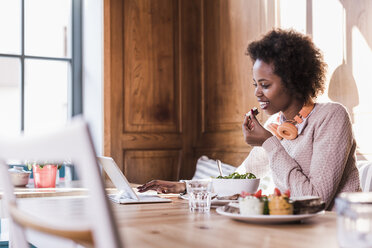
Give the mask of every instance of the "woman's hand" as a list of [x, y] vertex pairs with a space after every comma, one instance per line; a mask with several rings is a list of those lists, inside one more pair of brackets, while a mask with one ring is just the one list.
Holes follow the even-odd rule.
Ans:
[[272, 134], [261, 125], [254, 115], [252, 109], [250, 115], [246, 115], [242, 126], [244, 137], [246, 143], [252, 146], [261, 146], [266, 140], [272, 136]]
[[158, 192], [159, 193], [181, 193], [185, 191], [186, 187], [185, 183], [181, 182], [176, 182], [160, 180], [153, 180], [151, 181], [138, 187], [137, 188], [139, 192], [144, 192], [150, 190], [154, 190]]

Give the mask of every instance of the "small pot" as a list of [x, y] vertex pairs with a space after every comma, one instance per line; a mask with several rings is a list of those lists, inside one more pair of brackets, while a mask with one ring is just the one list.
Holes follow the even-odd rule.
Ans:
[[23, 187], [27, 185], [29, 181], [29, 179], [31, 172], [29, 171], [25, 171], [22, 166], [13, 166], [9, 171], [11, 179], [12, 182], [14, 186], [19, 187]]

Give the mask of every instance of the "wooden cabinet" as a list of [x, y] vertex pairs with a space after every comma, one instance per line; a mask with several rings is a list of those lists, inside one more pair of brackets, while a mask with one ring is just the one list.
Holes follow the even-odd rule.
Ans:
[[[244, 54], [249, 41], [259, 37], [271, 23], [263, 23], [261, 16], [265, 13], [262, 1], [230, 0], [104, 0], [104, 7], [104, 136], [105, 155], [113, 157], [131, 182], [142, 183], [152, 179], [176, 180], [180, 178], [189, 178], [193, 175], [197, 158], [202, 154], [238, 166], [249, 153], [250, 147], [244, 143], [240, 127], [245, 113], [257, 104], [253, 92], [251, 69], [251, 60]], [[249, 11], [254, 8], [260, 11]], [[265, 118], [260, 114], [261, 119]]]

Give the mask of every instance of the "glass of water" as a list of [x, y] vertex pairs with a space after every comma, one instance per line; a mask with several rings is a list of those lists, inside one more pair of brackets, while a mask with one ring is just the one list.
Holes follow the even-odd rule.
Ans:
[[184, 182], [186, 182], [186, 186], [189, 202], [189, 208], [190, 212], [209, 212], [210, 210], [211, 203], [212, 185], [211, 181], [203, 180], [188, 180]]
[[367, 248], [372, 248], [372, 192], [357, 192], [353, 193], [341, 193], [336, 199], [336, 208], [338, 216], [337, 220], [338, 230], [338, 239], [340, 247], [345, 248], [352, 247]]

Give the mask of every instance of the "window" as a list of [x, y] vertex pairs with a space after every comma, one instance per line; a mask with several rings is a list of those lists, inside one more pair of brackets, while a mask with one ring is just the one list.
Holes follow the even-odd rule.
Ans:
[[39, 133], [65, 124], [69, 117], [82, 112], [81, 89], [81, 0], [0, 0], [0, 121], [0, 134], [17, 134], [23, 131], [27, 134]]

